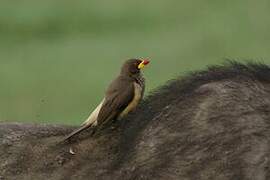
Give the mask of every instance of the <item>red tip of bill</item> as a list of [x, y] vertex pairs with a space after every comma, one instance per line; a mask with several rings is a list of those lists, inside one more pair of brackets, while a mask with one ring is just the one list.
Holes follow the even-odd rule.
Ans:
[[146, 65], [150, 63], [150, 61], [148, 60], [143, 60], [143, 64]]

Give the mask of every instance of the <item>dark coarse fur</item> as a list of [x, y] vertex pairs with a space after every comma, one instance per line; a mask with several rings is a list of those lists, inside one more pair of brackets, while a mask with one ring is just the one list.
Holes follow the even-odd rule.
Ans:
[[[8, 124], [0, 124], [0, 178], [5, 179], [122, 179], [159, 179], [194, 180], [198, 179], [207, 180], [232, 180], [237, 179], [257, 180], [270, 179], [269, 161], [270, 117], [270, 69], [267, 65], [251, 63], [244, 64], [229, 62], [222, 66], [211, 66], [207, 70], [192, 73], [186, 77], [173, 80], [150, 95], [146, 99], [135, 112], [128, 116], [125, 120], [116, 122], [113, 128], [108, 127], [99, 132], [93, 137], [89, 138], [87, 132], [79, 137], [78, 141], [68, 144], [56, 144], [71, 128], [34, 125]], [[73, 155], [68, 153], [70, 146], [77, 153]]]

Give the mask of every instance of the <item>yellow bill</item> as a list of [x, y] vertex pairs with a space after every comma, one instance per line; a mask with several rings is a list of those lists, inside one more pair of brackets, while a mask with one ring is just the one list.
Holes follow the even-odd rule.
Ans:
[[150, 61], [146, 60], [142, 60], [142, 62], [138, 65], [138, 69], [143, 69], [146, 65], [150, 63]]

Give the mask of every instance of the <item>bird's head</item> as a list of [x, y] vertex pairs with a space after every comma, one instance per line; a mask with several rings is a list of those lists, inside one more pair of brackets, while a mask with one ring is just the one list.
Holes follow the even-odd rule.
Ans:
[[128, 60], [123, 64], [121, 72], [126, 74], [130, 74], [131, 75], [140, 73], [140, 70], [144, 68], [144, 67], [150, 63], [150, 61], [146, 59], [130, 59]]

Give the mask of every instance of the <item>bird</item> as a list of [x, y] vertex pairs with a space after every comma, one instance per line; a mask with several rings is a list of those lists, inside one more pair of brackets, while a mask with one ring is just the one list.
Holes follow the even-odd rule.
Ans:
[[110, 122], [116, 119], [123, 119], [126, 115], [135, 110], [137, 106], [143, 98], [145, 89], [145, 80], [141, 72], [144, 67], [151, 62], [147, 59], [137, 59], [133, 58], [135, 59], [130, 59], [126, 60], [122, 66], [119, 74], [110, 84], [105, 92], [105, 96], [101, 102], [94, 110], [82, 125], [77, 129], [72, 132], [63, 139], [63, 142], [72, 138], [72, 137], [89, 128], [93, 127], [94, 129], [93, 133], [97, 127], [101, 127]]

